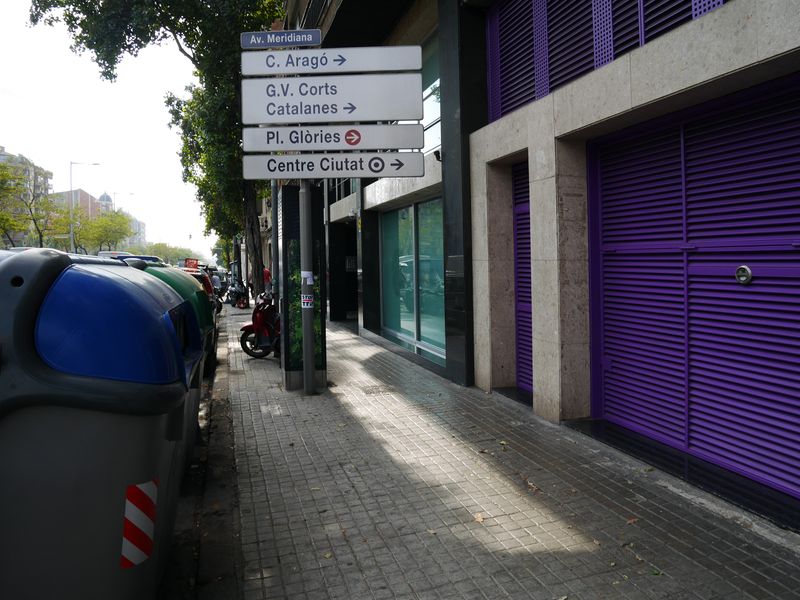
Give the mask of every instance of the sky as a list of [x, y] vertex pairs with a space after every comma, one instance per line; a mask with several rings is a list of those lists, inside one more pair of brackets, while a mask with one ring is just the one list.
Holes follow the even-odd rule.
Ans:
[[215, 238], [203, 237], [204, 222], [193, 186], [182, 182], [179, 157], [180, 139], [178, 130], [169, 128], [169, 115], [163, 100], [168, 91], [185, 98], [185, 87], [195, 81], [190, 61], [181, 54], [174, 43], [148, 47], [136, 57], [125, 56], [121, 62], [115, 83], [101, 80], [99, 68], [88, 53], [79, 56], [70, 50], [71, 39], [64, 26], [28, 25], [29, 0], [0, 0], [0, 144], [10, 154], [23, 155], [53, 174], [52, 183], [54, 192], [70, 190], [70, 163], [101, 163], [71, 165], [73, 188], [80, 188], [97, 197], [106, 192], [115, 200], [115, 205], [145, 223], [147, 242], [164, 242], [174, 246], [187, 247], [210, 259]]

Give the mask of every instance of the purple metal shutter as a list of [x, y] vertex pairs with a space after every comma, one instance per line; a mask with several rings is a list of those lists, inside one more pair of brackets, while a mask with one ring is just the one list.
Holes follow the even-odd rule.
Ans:
[[547, 7], [549, 69], [549, 87], [550, 91], [571, 81], [594, 69], [594, 46], [592, 0], [548, 0]]
[[507, 0], [497, 7], [497, 42], [498, 50], [500, 115], [508, 114], [517, 108], [534, 100], [535, 94], [535, 84], [533, 50], [533, 12], [531, 0]]
[[[645, 128], [591, 145], [590, 162], [594, 251], [601, 258], [593, 263], [593, 327], [595, 400], [605, 418], [800, 498], [800, 241], [800, 79], [796, 78], [686, 111], [671, 118], [672, 124]], [[751, 284], [742, 286], [733, 276], [740, 265], [746, 265], [754, 272]]]
[[683, 260], [678, 246], [683, 238], [683, 213], [680, 136], [672, 129], [626, 143], [603, 148], [599, 157], [601, 208], [602, 294], [602, 368], [604, 416], [608, 419], [672, 445], [683, 445], [685, 427], [684, 406], [684, 322], [685, 318]]
[[531, 249], [529, 172], [527, 162], [512, 165], [512, 196], [514, 209], [513, 227], [514, 231], [515, 303], [516, 331], [516, 371], [517, 387], [528, 392], [533, 392], [532, 322], [532, 296]]
[[[687, 227], [688, 239], [697, 249], [689, 253], [688, 272], [689, 347], [688, 448], [695, 454], [799, 497], [800, 493], [800, 265], [800, 85], [788, 90], [759, 94], [742, 103], [695, 120], [685, 125]], [[749, 285], [740, 285], [733, 275], [741, 264], [751, 268], [754, 277]]]
[[[797, 250], [763, 251], [752, 249], [723, 249], [690, 255], [689, 268], [689, 413], [688, 448], [694, 454], [796, 496], [800, 496], [800, 361], [800, 258]], [[753, 270], [753, 281], [748, 287], [737, 283], [734, 276], [737, 267], [744, 264]]]

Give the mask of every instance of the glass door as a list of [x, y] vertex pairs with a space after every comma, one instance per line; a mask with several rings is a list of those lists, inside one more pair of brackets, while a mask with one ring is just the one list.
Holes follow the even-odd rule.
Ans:
[[381, 220], [381, 247], [383, 336], [439, 364], [444, 364], [445, 350], [444, 298], [443, 221], [441, 200], [437, 199], [382, 214]]

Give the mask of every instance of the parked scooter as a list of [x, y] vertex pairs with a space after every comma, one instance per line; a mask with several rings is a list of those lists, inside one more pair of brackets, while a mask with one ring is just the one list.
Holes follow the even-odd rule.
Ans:
[[255, 358], [263, 358], [272, 353], [276, 358], [280, 358], [280, 316], [278, 312], [277, 301], [271, 293], [263, 292], [257, 297], [252, 317], [252, 323], [246, 325], [241, 328], [240, 344], [245, 353]]
[[249, 297], [247, 291], [237, 283], [233, 283], [227, 290], [226, 302], [238, 308], [245, 308], [249, 307]]

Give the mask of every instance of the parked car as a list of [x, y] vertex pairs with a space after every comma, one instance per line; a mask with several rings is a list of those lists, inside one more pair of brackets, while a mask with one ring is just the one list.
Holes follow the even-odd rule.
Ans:
[[97, 254], [98, 257], [113, 258], [128, 257], [133, 256], [132, 253], [124, 251], [119, 251], [113, 250], [115, 251], [99, 251]]

